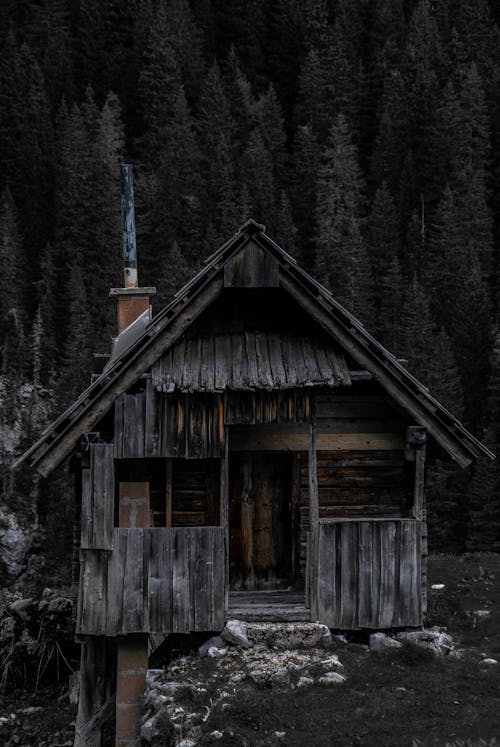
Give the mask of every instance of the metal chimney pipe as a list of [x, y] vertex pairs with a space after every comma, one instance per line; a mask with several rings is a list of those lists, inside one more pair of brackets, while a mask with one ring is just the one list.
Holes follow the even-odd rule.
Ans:
[[128, 164], [121, 164], [121, 198], [122, 220], [123, 250], [124, 274], [124, 288], [138, 288], [137, 255], [135, 221], [133, 178], [133, 172], [132, 165]]

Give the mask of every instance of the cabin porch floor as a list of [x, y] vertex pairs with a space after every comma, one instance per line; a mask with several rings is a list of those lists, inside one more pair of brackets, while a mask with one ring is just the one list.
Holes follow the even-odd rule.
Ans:
[[305, 606], [303, 590], [272, 590], [230, 591], [227, 615], [229, 619], [234, 618], [250, 622], [308, 622], [311, 618], [310, 610]]

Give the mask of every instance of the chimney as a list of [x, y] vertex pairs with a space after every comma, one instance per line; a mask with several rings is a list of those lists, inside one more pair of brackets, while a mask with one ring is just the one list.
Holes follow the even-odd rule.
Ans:
[[111, 288], [110, 296], [117, 298], [118, 335], [147, 311], [148, 322], [151, 317], [151, 297], [156, 294], [156, 289], [152, 287], [138, 287], [137, 254], [136, 241], [133, 178], [132, 166], [128, 164], [121, 164], [121, 199], [124, 273], [124, 288]]

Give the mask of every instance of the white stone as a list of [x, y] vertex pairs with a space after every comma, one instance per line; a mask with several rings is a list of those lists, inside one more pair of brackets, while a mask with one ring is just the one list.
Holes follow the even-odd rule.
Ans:
[[210, 655], [209, 652], [211, 648], [223, 649], [224, 645], [224, 641], [220, 635], [212, 637], [201, 645], [198, 649], [198, 654], [203, 655]]
[[274, 735], [277, 739], [284, 739], [286, 735], [286, 732], [282, 731], [276, 731], [275, 730]]
[[222, 732], [218, 730], [215, 730], [211, 732], [209, 736], [213, 739], [221, 739], [223, 736], [223, 732]]
[[147, 741], [151, 742], [156, 733], [156, 716], [152, 716], [143, 723], [141, 727], [141, 737]]
[[490, 610], [479, 609], [481, 610], [475, 610], [473, 614], [477, 617], [481, 618], [484, 617], [488, 616], [492, 613], [491, 612]]
[[339, 684], [343, 683], [346, 679], [345, 676], [337, 672], [328, 672], [319, 678], [319, 683], [322, 685], [327, 686]]
[[482, 664], [493, 665], [498, 664], [498, 662], [496, 659], [490, 658], [485, 658], [487, 659], [483, 659], [480, 663]]
[[441, 583], [435, 583], [437, 584], [432, 584], [431, 587], [432, 590], [442, 590], [445, 588], [445, 584]]
[[305, 676], [301, 676], [298, 681], [297, 683], [297, 687], [300, 688], [304, 688], [312, 686], [314, 684], [314, 680], [310, 677]]
[[207, 652], [207, 656], [211, 658], [217, 658], [223, 656], [228, 653], [227, 652], [227, 648], [219, 648], [215, 646], [211, 646], [208, 650]]
[[235, 645], [245, 649], [251, 648], [253, 645], [249, 640], [247, 634], [247, 625], [245, 622], [238, 620], [228, 620], [221, 634], [223, 639]]
[[184, 739], [185, 738], [182, 739], [176, 743], [176, 747], [195, 747], [196, 743], [196, 742], [191, 739]]
[[377, 632], [370, 635], [369, 644], [371, 651], [378, 652], [384, 651], [389, 649], [400, 648], [402, 647], [402, 643], [400, 641], [393, 638], [381, 632]]

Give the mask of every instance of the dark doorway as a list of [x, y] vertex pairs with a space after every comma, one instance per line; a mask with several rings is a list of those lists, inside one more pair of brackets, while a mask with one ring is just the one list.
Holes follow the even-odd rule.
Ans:
[[292, 488], [292, 477], [293, 459], [290, 453], [234, 452], [230, 455], [229, 468], [229, 519], [230, 541], [229, 555], [230, 575], [230, 588], [235, 589], [255, 590], [260, 589], [283, 589], [295, 585], [294, 572], [295, 564], [293, 555], [296, 544], [292, 536], [295, 528]]

